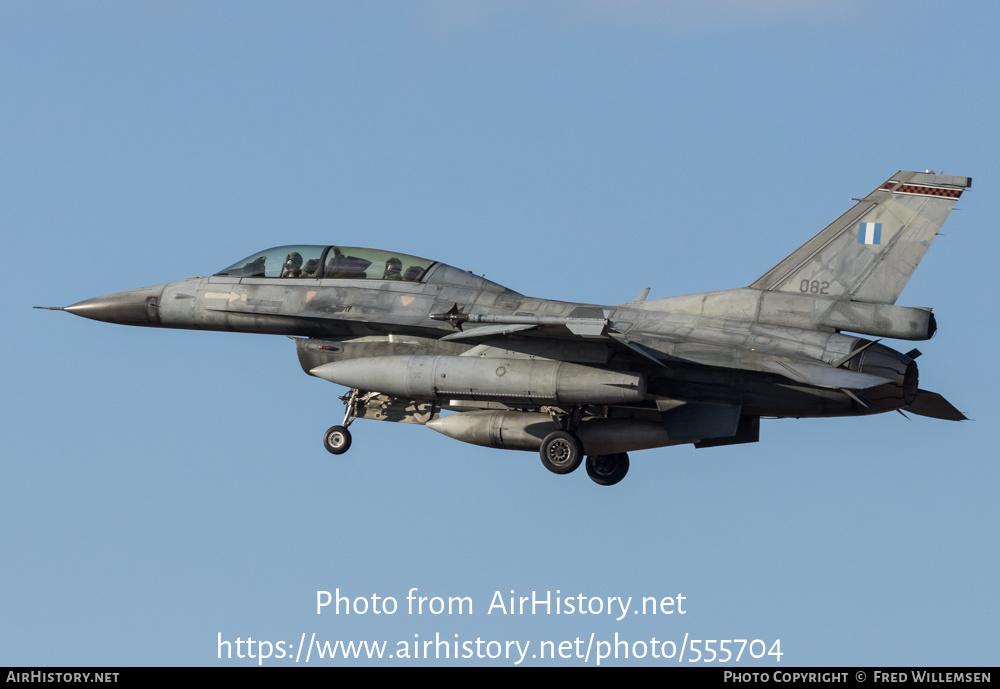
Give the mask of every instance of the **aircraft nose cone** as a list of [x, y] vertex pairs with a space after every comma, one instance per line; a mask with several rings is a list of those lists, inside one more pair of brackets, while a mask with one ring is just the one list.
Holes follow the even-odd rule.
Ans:
[[159, 301], [165, 285], [155, 286], [123, 291], [88, 299], [63, 308], [67, 312], [90, 319], [106, 322], [130, 325], [143, 325], [152, 326], [159, 325]]

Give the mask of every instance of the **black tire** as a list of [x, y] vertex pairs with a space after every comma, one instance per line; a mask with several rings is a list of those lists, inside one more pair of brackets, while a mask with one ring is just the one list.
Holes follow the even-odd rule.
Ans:
[[323, 443], [327, 451], [335, 455], [339, 455], [347, 452], [351, 445], [351, 435], [348, 429], [343, 426], [337, 425], [329, 428], [324, 434]]
[[540, 455], [543, 465], [550, 471], [557, 474], [568, 474], [578, 468], [583, 459], [583, 449], [582, 444], [577, 436], [571, 432], [559, 430], [551, 433], [545, 437], [540, 448]]
[[587, 457], [586, 468], [588, 475], [595, 483], [605, 486], [615, 485], [625, 477], [629, 468], [629, 459], [627, 453], [619, 453], [608, 455]]

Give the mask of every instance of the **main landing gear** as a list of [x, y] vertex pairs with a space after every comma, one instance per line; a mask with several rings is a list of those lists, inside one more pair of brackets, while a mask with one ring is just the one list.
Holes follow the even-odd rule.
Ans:
[[[584, 451], [582, 443], [574, 431], [580, 420], [580, 411], [578, 409], [561, 418], [554, 417], [565, 428], [549, 433], [543, 440], [539, 451], [543, 467], [556, 474], [569, 474], [578, 468], [584, 459]], [[624, 478], [629, 468], [629, 459], [626, 452], [606, 455], [588, 456], [586, 460], [586, 469], [589, 477], [597, 484], [607, 486], [616, 484]]]
[[[584, 455], [582, 444], [576, 434], [569, 431], [559, 430], [551, 433], [543, 440], [540, 450], [541, 461], [548, 470], [557, 474], [568, 474], [577, 469], [583, 461]], [[618, 484], [626, 475], [629, 468], [629, 459], [626, 452], [606, 455], [588, 456], [586, 460], [586, 470], [589, 477], [599, 485], [608, 486]]]

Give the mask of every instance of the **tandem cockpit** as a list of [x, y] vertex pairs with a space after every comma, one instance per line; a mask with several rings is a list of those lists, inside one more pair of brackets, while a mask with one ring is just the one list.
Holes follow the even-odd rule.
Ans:
[[419, 282], [428, 270], [436, 262], [414, 256], [367, 248], [309, 245], [293, 245], [272, 248], [252, 255], [221, 271], [215, 275], [233, 277], [339, 279], [374, 279]]
[[379, 280], [418, 283], [445, 284], [497, 291], [510, 291], [505, 288], [481, 277], [439, 262], [407, 254], [376, 249], [327, 245], [288, 245], [257, 252], [215, 274], [219, 277], [243, 278]]

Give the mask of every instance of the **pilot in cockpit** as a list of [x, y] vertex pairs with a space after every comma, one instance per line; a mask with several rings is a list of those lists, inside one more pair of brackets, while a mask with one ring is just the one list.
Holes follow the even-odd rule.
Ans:
[[303, 262], [303, 258], [301, 254], [297, 252], [291, 252], [288, 255], [283, 265], [280, 277], [285, 278], [296, 278], [301, 276], [301, 269]]
[[385, 268], [382, 279], [391, 280], [402, 280], [402, 264], [401, 260], [395, 257], [390, 257], [385, 264]]

